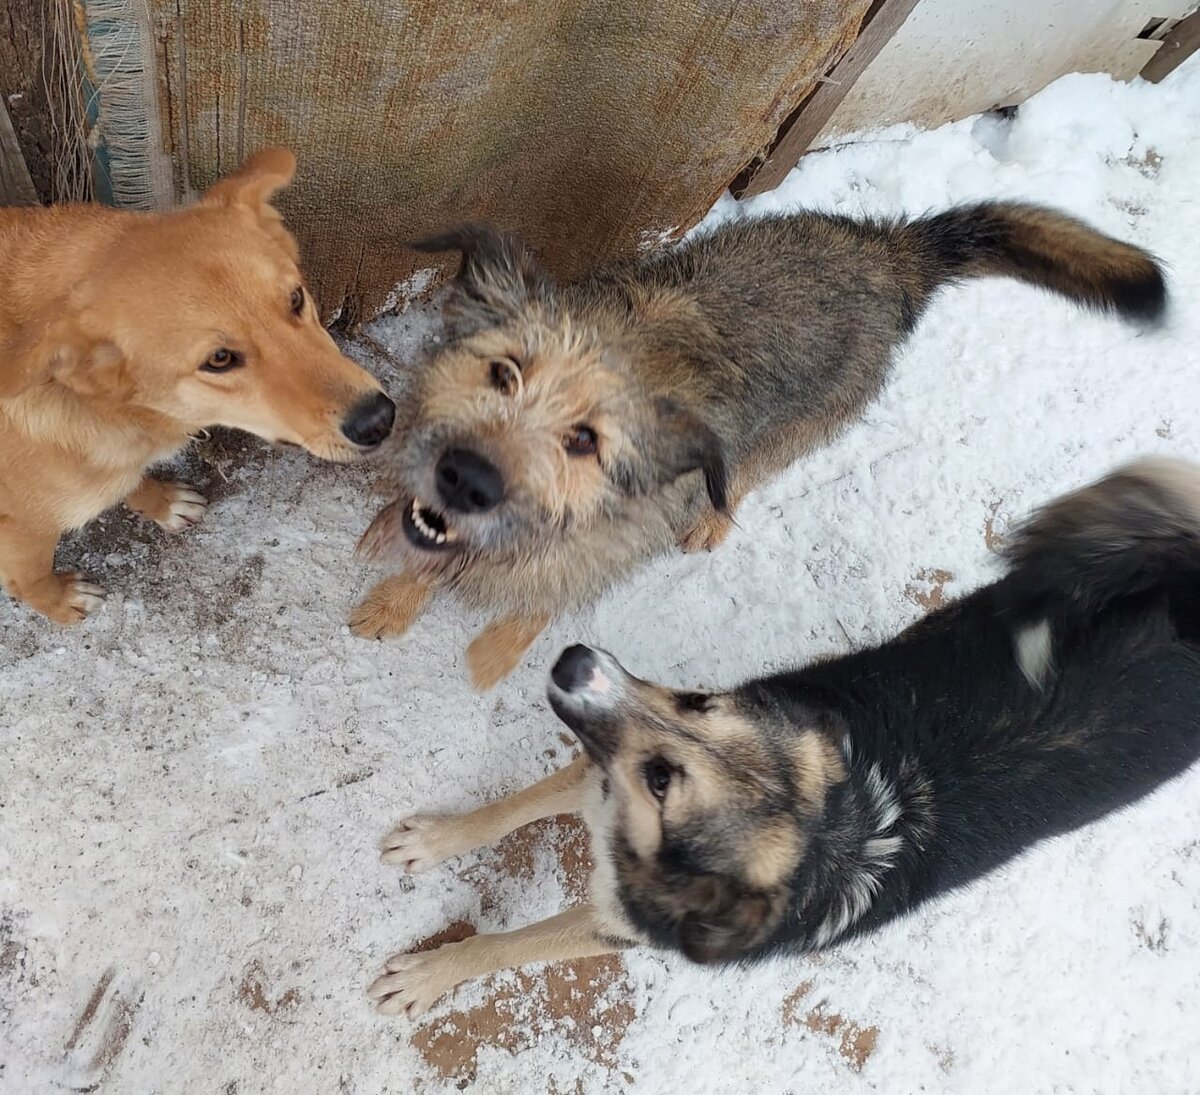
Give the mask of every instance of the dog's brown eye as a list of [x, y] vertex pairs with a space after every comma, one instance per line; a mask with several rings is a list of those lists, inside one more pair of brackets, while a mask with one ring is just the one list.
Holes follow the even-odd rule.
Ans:
[[586, 426], [575, 426], [565, 435], [563, 443], [567, 452], [574, 456], [594, 455], [597, 451], [597, 437], [594, 431]]
[[660, 802], [664, 800], [672, 780], [673, 772], [672, 767], [660, 758], [646, 762], [643, 771], [647, 787], [653, 797]]
[[300, 316], [304, 310], [305, 302], [305, 294], [303, 288], [298, 286], [292, 290], [290, 298], [290, 308], [293, 315]]
[[213, 351], [201, 366], [201, 371], [216, 373], [226, 372], [243, 364], [245, 359], [237, 352], [224, 347]]
[[519, 367], [516, 362], [508, 358], [502, 358], [491, 361], [489, 368], [489, 375], [492, 386], [505, 395], [511, 395], [518, 391], [521, 385], [521, 376]]

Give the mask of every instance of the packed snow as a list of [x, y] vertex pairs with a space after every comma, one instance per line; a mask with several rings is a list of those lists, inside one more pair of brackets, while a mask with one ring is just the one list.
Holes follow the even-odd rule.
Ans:
[[[161, 1093], [598, 1092], [1200, 1092], [1200, 772], [1189, 773], [1140, 806], [1053, 844], [878, 935], [814, 959], [780, 959], [748, 971], [703, 969], [644, 950], [585, 968], [506, 974], [461, 989], [418, 1024], [376, 1016], [363, 991], [388, 955], [461, 920], [494, 931], [555, 913], [579, 888], [578, 842], [567, 828], [545, 827], [509, 854], [479, 853], [411, 880], [378, 861], [377, 840], [411, 810], [464, 808], [536, 780], [570, 755], [542, 691], [549, 664], [568, 641], [610, 648], [636, 673], [682, 686], [712, 686], [888, 637], [934, 605], [992, 579], [1005, 527], [1038, 504], [1141, 453], [1200, 454], [1200, 58], [1157, 86], [1094, 75], [1065, 77], [1006, 118], [982, 116], [926, 133], [899, 127], [808, 157], [777, 191], [742, 205], [723, 198], [705, 223], [804, 206], [857, 214], [914, 213], [990, 196], [1049, 202], [1156, 253], [1170, 266], [1172, 309], [1163, 328], [1146, 333], [1010, 281], [975, 282], [943, 292], [896, 361], [891, 385], [858, 426], [743, 504], [739, 528], [715, 554], [663, 558], [588, 610], [556, 622], [509, 681], [482, 697], [469, 690], [462, 653], [483, 619], [442, 600], [399, 642], [363, 643], [344, 626], [351, 605], [377, 577], [352, 558], [353, 544], [381, 502], [369, 494], [370, 472], [217, 437], [186, 457], [184, 469], [214, 500], [203, 525], [174, 538], [112, 513], [65, 545], [60, 557], [109, 587], [108, 604], [81, 628], [64, 632], [7, 603], [0, 605], [0, 1091]], [[417, 308], [376, 321], [351, 351], [401, 393], [404, 371], [439, 334], [434, 312]]]

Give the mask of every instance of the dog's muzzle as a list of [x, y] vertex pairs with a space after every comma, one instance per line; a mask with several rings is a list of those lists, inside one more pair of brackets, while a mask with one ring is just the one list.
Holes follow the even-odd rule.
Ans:
[[619, 709], [626, 692], [626, 672], [610, 654], [581, 645], [574, 645], [563, 651], [551, 671], [548, 698], [552, 708], [561, 720], [576, 734], [587, 753], [598, 763], [603, 763], [615, 751], [619, 738]]

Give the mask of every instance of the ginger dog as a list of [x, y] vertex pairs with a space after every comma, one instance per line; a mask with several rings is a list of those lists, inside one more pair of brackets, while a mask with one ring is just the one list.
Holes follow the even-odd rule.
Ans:
[[76, 574], [53, 571], [58, 538], [122, 500], [133, 512], [173, 532], [201, 519], [206, 500], [188, 485], [149, 478], [147, 468], [176, 454], [205, 426], [240, 428], [272, 442], [300, 445], [323, 460], [352, 460], [378, 447], [391, 430], [395, 407], [372, 376], [341, 354], [321, 324], [297, 266], [298, 248], [269, 199], [293, 178], [296, 160], [286, 149], [269, 149], [252, 156], [239, 171], [219, 182], [191, 207], [160, 214], [137, 213], [85, 205], [38, 209], [0, 209], [0, 579], [10, 595], [60, 624], [77, 623], [98, 606], [105, 591]]
[[397, 555], [404, 572], [377, 585], [351, 619], [357, 634], [381, 638], [406, 631], [435, 590], [447, 589], [496, 617], [467, 650], [474, 684], [487, 688], [508, 673], [549, 620], [586, 602], [646, 560], [679, 544], [686, 551], [710, 549], [724, 540], [741, 500], [857, 417], [886, 381], [893, 349], [910, 333], [940, 285], [967, 276], [1008, 275], [1131, 319], [1154, 319], [1165, 305], [1163, 274], [1148, 255], [1061, 214], [1030, 206], [986, 202], [907, 222], [860, 221], [813, 212], [735, 222], [660, 254], [602, 268], [577, 284], [558, 289], [512, 239], [480, 227], [462, 229], [417, 246], [430, 251], [460, 249], [465, 259], [448, 308], [451, 341], [421, 368], [393, 464], [399, 495], [369, 529], [361, 548], [368, 557]]

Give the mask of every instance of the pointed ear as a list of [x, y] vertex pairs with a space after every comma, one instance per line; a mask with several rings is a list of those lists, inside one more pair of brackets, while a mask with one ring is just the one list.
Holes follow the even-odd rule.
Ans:
[[645, 493], [670, 483], [688, 472], [699, 470], [703, 472], [707, 494], [715, 510], [728, 513], [728, 471], [720, 437], [695, 414], [670, 398], [657, 398], [652, 405], [652, 413], [646, 422], [642, 440], [633, 441], [614, 462], [611, 473], [618, 486], [627, 494]]
[[703, 876], [695, 880], [681, 898], [693, 907], [683, 916], [680, 926], [680, 947], [685, 956], [699, 964], [731, 961], [744, 956], [752, 948], [766, 941], [782, 916], [786, 902], [784, 891], [745, 891], [731, 880], [715, 876]]
[[250, 156], [237, 171], [214, 184], [201, 198], [201, 205], [219, 205], [246, 210], [254, 216], [260, 227], [275, 239], [287, 252], [294, 262], [299, 260], [299, 250], [294, 238], [284, 226], [282, 217], [270, 202], [274, 196], [292, 181], [296, 168], [296, 157], [286, 148], [275, 147], [265, 149]]
[[273, 147], [259, 151], [247, 158], [238, 170], [217, 182], [203, 195], [202, 202], [209, 204], [236, 204], [256, 208], [268, 204], [277, 192], [291, 183], [296, 171], [296, 158], [287, 148]]
[[453, 334], [460, 337], [503, 322], [517, 313], [524, 304], [536, 299], [547, 299], [552, 291], [552, 281], [516, 238], [484, 225], [468, 224], [412, 244], [414, 250], [431, 253], [453, 250], [462, 251], [462, 263], [446, 310]]
[[86, 335], [78, 326], [66, 321], [53, 327], [39, 350], [41, 376], [66, 387], [86, 398], [108, 401], [127, 400], [133, 393], [134, 387], [127, 360], [118, 346], [111, 341]]

